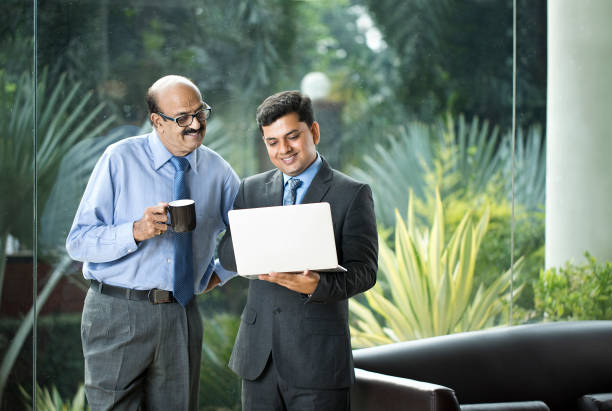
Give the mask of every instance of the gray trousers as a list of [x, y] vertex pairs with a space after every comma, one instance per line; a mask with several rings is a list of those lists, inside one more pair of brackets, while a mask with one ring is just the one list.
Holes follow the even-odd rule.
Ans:
[[265, 368], [261, 375], [254, 381], [242, 379], [242, 411], [350, 411], [350, 393], [349, 388], [323, 390], [302, 388], [290, 386], [278, 373], [272, 355], [270, 355]]
[[159, 304], [154, 305], [146, 301], [135, 301], [104, 295], [90, 288], [86, 297], [82, 316], [81, 333], [85, 366], [85, 386], [86, 396], [92, 411], [107, 410], [158, 410], [189, 411], [198, 409], [198, 396], [203, 327], [195, 297], [185, 309], [178, 303]]

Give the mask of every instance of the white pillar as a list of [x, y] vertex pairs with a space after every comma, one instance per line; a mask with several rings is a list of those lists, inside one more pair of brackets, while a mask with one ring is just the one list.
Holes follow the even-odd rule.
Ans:
[[545, 249], [546, 267], [562, 266], [568, 260], [580, 262], [585, 251], [589, 251], [600, 261], [612, 261], [612, 0], [548, 0], [548, 75], [547, 120], [546, 242]]

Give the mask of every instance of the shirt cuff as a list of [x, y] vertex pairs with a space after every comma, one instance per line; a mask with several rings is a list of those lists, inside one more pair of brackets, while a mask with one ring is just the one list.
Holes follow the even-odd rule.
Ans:
[[215, 265], [214, 269], [217, 275], [221, 281], [220, 286], [224, 285], [229, 280], [237, 275], [237, 273], [232, 271], [226, 270], [220, 263], [219, 259], [215, 259]]
[[138, 247], [133, 234], [133, 222], [129, 222], [116, 226], [116, 232], [115, 237], [120, 248], [125, 254], [133, 253]]

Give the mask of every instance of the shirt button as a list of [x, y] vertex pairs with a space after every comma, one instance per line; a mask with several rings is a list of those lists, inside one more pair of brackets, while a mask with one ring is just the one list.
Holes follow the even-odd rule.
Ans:
[[131, 249], [127, 249], [127, 252], [131, 252], [134, 250]]
[[167, 261], [168, 263], [172, 263], [170, 262], [173, 260], [169, 259]]

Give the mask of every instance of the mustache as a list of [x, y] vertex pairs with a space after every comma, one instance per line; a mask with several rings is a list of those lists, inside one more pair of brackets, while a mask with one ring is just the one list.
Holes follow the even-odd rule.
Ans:
[[197, 129], [189, 128], [187, 128], [182, 131], [182, 136], [193, 133], [197, 133], [201, 131], [202, 131], [203, 127], [201, 127]]

